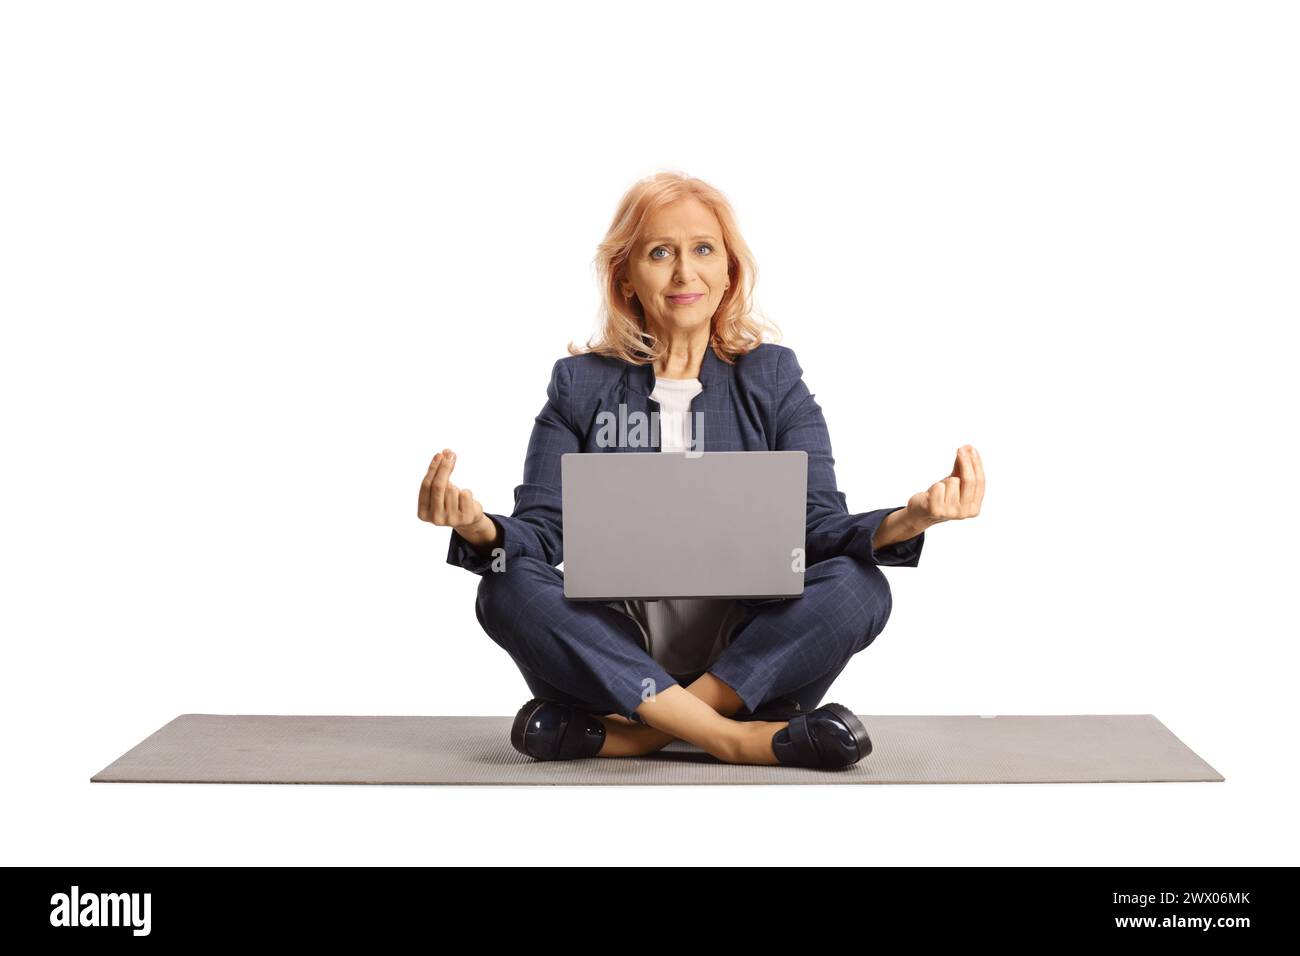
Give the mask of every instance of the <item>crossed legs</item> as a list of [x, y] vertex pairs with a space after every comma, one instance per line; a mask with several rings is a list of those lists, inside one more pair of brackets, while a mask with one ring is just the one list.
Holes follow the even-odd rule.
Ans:
[[505, 571], [483, 573], [476, 602], [476, 615], [485, 632], [511, 655], [535, 696], [570, 704], [600, 718], [608, 731], [601, 756], [637, 756], [657, 751], [675, 739], [688, 741], [721, 760], [742, 763], [776, 763], [769, 742], [787, 721], [731, 720], [736, 712], [761, 713], [761, 704], [783, 697], [797, 702], [803, 712], [814, 709], [853, 654], [869, 645], [884, 628], [893, 604], [888, 584], [879, 567], [849, 556], [837, 556], [807, 568], [802, 598], [743, 602], [750, 613], [735, 629], [729, 646], [707, 672], [684, 687], [644, 650], [638, 624], [610, 605], [599, 602], [571, 602], [563, 596], [563, 572], [537, 558], [515, 557]]

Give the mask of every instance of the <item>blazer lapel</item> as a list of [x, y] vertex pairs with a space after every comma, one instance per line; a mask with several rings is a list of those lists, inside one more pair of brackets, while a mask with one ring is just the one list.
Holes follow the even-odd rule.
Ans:
[[690, 407], [691, 414], [687, 425], [691, 430], [688, 440], [690, 449], [703, 452], [736, 450], [731, 422], [731, 387], [735, 367], [718, 359], [711, 345], [703, 357], [699, 379], [703, 390], [693, 398]]
[[[629, 365], [624, 376], [622, 394], [617, 396], [619, 406], [611, 410], [615, 414], [619, 434], [615, 446], [602, 448], [601, 451], [626, 452], [657, 452], [659, 448], [651, 427], [653, 419], [651, 414], [660, 412], [659, 403], [650, 397], [654, 384], [653, 368], [648, 363], [644, 365]], [[639, 444], [631, 444], [634, 438]]]

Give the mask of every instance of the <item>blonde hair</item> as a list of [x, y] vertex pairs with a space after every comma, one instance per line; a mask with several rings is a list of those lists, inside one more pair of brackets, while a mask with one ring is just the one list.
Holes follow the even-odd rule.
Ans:
[[648, 217], [656, 210], [684, 198], [694, 197], [711, 209], [720, 224], [728, 261], [729, 286], [711, 320], [710, 345], [721, 360], [734, 364], [735, 358], [756, 348], [770, 331], [779, 341], [782, 330], [765, 316], [756, 320], [752, 296], [758, 265], [741, 235], [731, 205], [721, 192], [703, 181], [675, 171], [662, 171], [635, 183], [623, 197], [607, 233], [599, 245], [595, 262], [603, 299], [598, 316], [599, 331], [582, 349], [569, 342], [568, 351], [571, 356], [593, 352], [637, 364], [651, 363], [664, 354], [667, 345], [646, 328], [644, 308], [638, 300], [621, 296], [618, 286]]

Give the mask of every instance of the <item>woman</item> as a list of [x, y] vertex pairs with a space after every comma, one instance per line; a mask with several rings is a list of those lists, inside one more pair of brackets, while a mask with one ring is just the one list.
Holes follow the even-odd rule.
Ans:
[[[868, 646], [885, 627], [893, 600], [880, 565], [917, 566], [928, 526], [978, 515], [985, 483], [979, 455], [971, 445], [959, 449], [952, 474], [893, 508], [851, 515], [836, 483], [828, 431], [792, 349], [763, 340], [764, 327], [754, 320], [749, 299], [757, 269], [726, 198], [703, 181], [663, 172], [633, 186], [624, 198], [598, 254], [606, 312], [601, 340], [554, 363], [545, 406], [536, 419], [512, 515], [485, 512], [470, 490], [450, 483], [457, 456], [448, 448], [434, 456], [420, 489], [419, 518], [452, 529], [447, 562], [481, 575], [475, 610], [484, 631], [511, 655], [534, 695], [517, 714], [510, 738], [517, 750], [536, 759], [646, 755], [680, 738], [727, 762], [836, 768], [851, 765], [871, 751], [865, 728], [846, 706], [819, 703], [852, 655]], [[679, 450], [695, 446], [685, 426], [699, 420], [702, 451], [805, 450], [809, 458], [804, 593], [797, 599], [570, 602], [563, 596], [560, 455], [569, 452]], [[608, 447], [602, 412], [628, 416], [662, 414], [658, 447]]]

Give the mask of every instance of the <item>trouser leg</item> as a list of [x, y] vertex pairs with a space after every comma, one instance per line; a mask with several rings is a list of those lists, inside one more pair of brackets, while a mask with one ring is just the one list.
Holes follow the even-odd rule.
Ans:
[[607, 603], [570, 601], [563, 594], [563, 571], [532, 557], [515, 557], [503, 571], [484, 571], [477, 593], [476, 614], [485, 632], [510, 654], [535, 696], [566, 702], [595, 714], [617, 713], [631, 718], [649, 692], [660, 693], [677, 682], [646, 652], [637, 622]]
[[769, 601], [741, 601], [750, 613], [734, 629], [729, 646], [708, 671], [731, 687], [744, 703], [743, 713], [762, 713], [764, 705], [779, 705], [783, 699], [797, 703], [801, 711], [814, 710], [853, 655], [866, 648], [885, 627], [892, 608], [892, 596], [888, 582], [880, 567], [844, 554], [806, 568], [802, 597]]
[[843, 665], [829, 674], [803, 687], [766, 700], [754, 711], [744, 708], [732, 715], [732, 719], [743, 721], [773, 721], [788, 720], [793, 713], [806, 713], [817, 708], [825, 698], [829, 689], [847, 665], [847, 660]]

